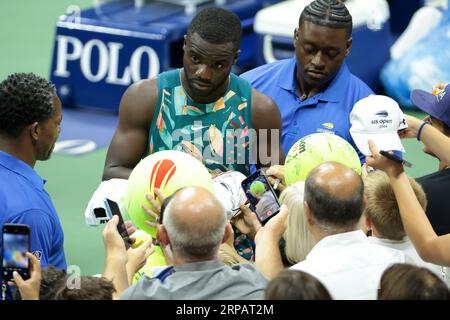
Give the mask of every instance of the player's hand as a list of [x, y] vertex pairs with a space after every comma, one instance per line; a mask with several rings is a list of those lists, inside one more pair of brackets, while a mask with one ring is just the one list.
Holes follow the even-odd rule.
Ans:
[[369, 146], [372, 156], [366, 156], [366, 164], [374, 168], [379, 169], [385, 172], [388, 176], [392, 177], [396, 177], [403, 172], [403, 165], [387, 158], [381, 155], [377, 147], [373, 141], [369, 139]]
[[281, 193], [286, 187], [284, 169], [284, 165], [275, 165], [266, 170], [266, 174], [269, 181], [275, 189], [280, 191]]
[[161, 204], [164, 202], [165, 198], [159, 189], [155, 188], [155, 193], [160, 204], [158, 204], [158, 201], [148, 194], [147, 193], [146, 198], [149, 202], [153, 206], [154, 210], [151, 209], [146, 205], [144, 203], [142, 207], [146, 213], [155, 221], [149, 220], [145, 221], [148, 226], [156, 228], [158, 224], [162, 222], [158, 220], [160, 219]]
[[243, 234], [247, 235], [253, 239], [258, 231], [262, 226], [255, 213], [250, 210], [245, 204], [240, 204], [240, 212], [231, 219], [231, 223]]
[[40, 261], [31, 253], [27, 252], [26, 254], [29, 259], [30, 269], [30, 279], [24, 280], [18, 272], [14, 271], [13, 274], [14, 283], [17, 287], [21, 295], [22, 300], [39, 300], [41, 279], [41, 268]]

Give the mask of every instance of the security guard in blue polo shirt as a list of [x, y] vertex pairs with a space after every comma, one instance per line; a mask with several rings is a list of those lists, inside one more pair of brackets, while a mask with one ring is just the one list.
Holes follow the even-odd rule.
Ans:
[[[30, 73], [17, 73], [10, 76], [0, 84], [0, 226], [6, 223], [23, 224], [28, 225], [31, 230], [31, 250], [40, 260], [42, 266], [51, 265], [61, 269], [67, 269], [66, 261], [63, 249], [64, 237], [60, 221], [50, 198], [44, 187], [45, 180], [41, 178], [33, 168], [37, 160], [45, 161], [50, 157], [59, 134], [62, 118], [61, 103], [55, 92], [53, 85], [46, 80]], [[0, 228], [0, 249], [2, 244], [3, 234]]]
[[[350, 125], [349, 115], [354, 104], [361, 99], [373, 94], [372, 90], [358, 78], [351, 74], [347, 66], [343, 61], [350, 51], [352, 43], [352, 18], [344, 4], [336, 0], [326, 0], [324, 1], [314, 1], [304, 9], [300, 17], [299, 26], [295, 31], [294, 44], [296, 54], [295, 58], [283, 60], [262, 66], [240, 75], [251, 83], [253, 87], [272, 98], [278, 106], [281, 112], [283, 125], [282, 132], [282, 142], [283, 150], [287, 154], [292, 145], [304, 136], [319, 132], [324, 132], [336, 134], [347, 140], [357, 149], [349, 133]], [[364, 156], [359, 152], [361, 162]]]

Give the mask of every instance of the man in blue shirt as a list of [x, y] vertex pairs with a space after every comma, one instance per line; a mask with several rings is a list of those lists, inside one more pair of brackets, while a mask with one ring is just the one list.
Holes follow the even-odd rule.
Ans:
[[[10, 76], [0, 84], [0, 226], [6, 223], [23, 224], [28, 225], [31, 230], [31, 252], [40, 259], [42, 266], [52, 265], [63, 270], [67, 267], [63, 248], [64, 240], [63, 231], [58, 216], [50, 198], [44, 187], [45, 182], [33, 168], [38, 160], [44, 161], [49, 159], [60, 131], [60, 125], [62, 120], [61, 103], [52, 84], [46, 80], [30, 73], [17, 73]], [[1, 227], [0, 230], [0, 256], [3, 236]]]
[[[282, 147], [286, 154], [295, 142], [307, 135], [320, 132], [324, 132], [336, 134], [348, 141], [358, 150], [354, 144], [349, 132], [350, 126], [349, 115], [354, 104], [361, 99], [373, 93], [371, 89], [359, 79], [351, 74], [344, 60], [350, 51], [352, 43], [352, 18], [344, 4], [336, 0], [322, 0], [313, 2], [303, 10], [299, 21], [299, 25], [294, 34], [294, 44], [296, 56], [291, 59], [283, 60], [262, 66], [240, 75], [251, 83], [253, 87], [272, 98], [279, 107], [282, 117]], [[359, 153], [362, 162], [364, 157]]]

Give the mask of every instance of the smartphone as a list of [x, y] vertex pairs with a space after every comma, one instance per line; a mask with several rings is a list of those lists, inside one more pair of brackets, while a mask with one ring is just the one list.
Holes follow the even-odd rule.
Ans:
[[113, 216], [116, 215], [119, 217], [119, 222], [117, 226], [118, 233], [120, 234], [124, 241], [126, 249], [128, 249], [132, 246], [131, 240], [126, 229], [124, 221], [118, 205], [117, 202], [107, 198], [105, 198], [104, 201], [105, 206], [109, 219], [112, 219]]
[[4, 224], [2, 228], [3, 229], [2, 248], [2, 277], [4, 281], [9, 281], [13, 279], [13, 272], [16, 271], [20, 274], [23, 279], [30, 279], [29, 259], [25, 254], [31, 250], [30, 232], [30, 228], [28, 225], [14, 224]]
[[412, 165], [411, 163], [401, 158], [397, 155], [384, 150], [380, 150], [380, 154], [391, 160], [392, 160], [398, 163], [402, 163], [405, 166], [410, 168]]
[[280, 211], [280, 205], [276, 194], [266, 176], [259, 170], [258, 170], [241, 182], [242, 187], [248, 199], [250, 208], [257, 216], [260, 221], [263, 225]]

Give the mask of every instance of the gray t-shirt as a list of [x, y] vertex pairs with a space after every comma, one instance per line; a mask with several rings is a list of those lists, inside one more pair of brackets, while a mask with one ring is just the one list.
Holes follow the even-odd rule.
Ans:
[[190, 263], [167, 268], [153, 278], [144, 275], [137, 283], [123, 292], [120, 298], [122, 300], [162, 300], [177, 299], [200, 300], [222, 300], [253, 299], [264, 299], [264, 290], [267, 284], [267, 279], [255, 269], [253, 265], [249, 264], [239, 264], [231, 266], [226, 265], [217, 260]]

